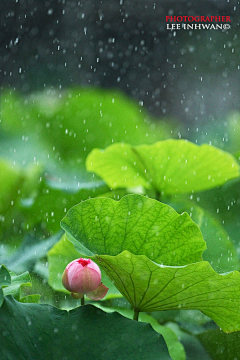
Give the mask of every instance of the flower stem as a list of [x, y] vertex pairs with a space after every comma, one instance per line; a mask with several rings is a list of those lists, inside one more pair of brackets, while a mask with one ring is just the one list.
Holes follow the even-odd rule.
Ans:
[[85, 305], [85, 299], [83, 294], [83, 297], [81, 299], [81, 306]]
[[134, 310], [133, 320], [138, 321], [139, 311], [135, 309]]

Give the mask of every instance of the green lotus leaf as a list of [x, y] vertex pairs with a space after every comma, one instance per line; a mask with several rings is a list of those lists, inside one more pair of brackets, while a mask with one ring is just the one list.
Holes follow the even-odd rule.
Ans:
[[145, 255], [152, 260], [167, 265], [182, 265], [202, 260], [201, 256], [206, 246], [201, 233], [197, 226], [191, 219], [187, 213], [179, 214], [169, 206], [152, 199], [139, 195], [128, 195], [117, 201], [107, 198], [95, 198], [84, 201], [70, 209], [61, 223], [62, 228], [66, 231], [67, 237], [81, 254], [88, 256], [96, 254], [116, 255], [120, 253], [125, 249], [137, 255]]
[[126, 298], [136, 311], [142, 311], [146, 312], [179, 309], [194, 309], [199, 310], [211, 318], [226, 332], [240, 331], [240, 273], [236, 271], [224, 275], [220, 275], [213, 270], [209, 263], [204, 261], [180, 267], [173, 267], [156, 264], [145, 256], [132, 254], [127, 251], [125, 251], [116, 256], [101, 255], [92, 257], [93, 260], [100, 264], [110, 278], [118, 289]]
[[[160, 325], [158, 321], [154, 317], [150, 315], [142, 312], [139, 316], [139, 321], [146, 323], [150, 323], [154, 330], [163, 336], [164, 340], [165, 340], [168, 347], [169, 353], [172, 359], [173, 360], [186, 360], [186, 354], [183, 346], [178, 337], [173, 330], [166, 326]], [[116, 307], [112, 306], [111, 307], [101, 306], [103, 305], [98, 303], [94, 305], [105, 311], [111, 313], [115, 311], [128, 318], [132, 320], [132, 310], [130, 309]]]
[[75, 359], [122, 360], [130, 360], [149, 359], [149, 354], [151, 354], [151, 360], [171, 360], [163, 337], [154, 331], [150, 325], [130, 320], [116, 313], [108, 314], [90, 304], [70, 311], [65, 311], [57, 309], [49, 305], [35, 304], [24, 304], [16, 301], [10, 297], [6, 297], [4, 302], [0, 310], [0, 330], [1, 358], [6, 360], [21, 359], [27, 360], [38, 359], [47, 359], [56, 360], [63, 359], [68, 360]]
[[87, 170], [97, 174], [112, 188], [144, 186], [147, 189], [152, 189], [161, 194], [169, 195], [193, 192], [213, 188], [223, 184], [228, 180], [239, 177], [239, 166], [235, 158], [230, 154], [214, 147], [206, 144], [199, 146], [188, 141], [169, 139], [170, 140], [160, 141], [151, 145], [132, 146], [128, 144], [120, 143], [111, 145], [104, 150], [94, 149], [88, 156], [86, 162]]

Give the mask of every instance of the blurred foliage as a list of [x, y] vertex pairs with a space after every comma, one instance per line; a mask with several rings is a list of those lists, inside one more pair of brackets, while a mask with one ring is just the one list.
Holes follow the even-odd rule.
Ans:
[[3, 265], [1, 265], [0, 268], [0, 308], [2, 305], [4, 296], [10, 295], [20, 302], [37, 303], [38, 303], [40, 299], [40, 295], [38, 294], [32, 294], [28, 296], [23, 296], [23, 287], [30, 287], [32, 286], [30, 276], [28, 272], [21, 273], [20, 275], [16, 275], [14, 272], [10, 271]]
[[200, 206], [203, 210], [208, 212], [213, 220], [218, 222], [224, 228], [226, 232], [228, 237], [232, 240], [238, 255], [238, 259], [240, 256], [240, 220], [239, 216], [240, 212], [240, 182], [238, 178], [229, 182], [221, 187], [203, 192], [198, 193], [188, 196], [188, 200], [192, 205], [193, 207]]
[[49, 158], [61, 161], [67, 161], [68, 166], [82, 163], [91, 149], [95, 147], [104, 148], [112, 143], [126, 141], [134, 145], [145, 143], [151, 143], [157, 140], [164, 139], [171, 135], [171, 125], [164, 122], [156, 122], [138, 105], [117, 91], [97, 89], [74, 89], [63, 93], [52, 91], [34, 94], [24, 99], [12, 92], [3, 94], [1, 98], [1, 130], [9, 135], [21, 136], [23, 141], [36, 140], [41, 142], [48, 153]]
[[206, 349], [210, 355], [212, 360], [238, 360], [240, 352], [240, 332], [230, 333], [232, 334], [226, 334], [218, 328], [216, 329], [207, 330], [201, 333], [197, 336]]
[[171, 201], [170, 200], [170, 204], [176, 211], [180, 213], [186, 210], [190, 215], [192, 219], [199, 227], [207, 244], [207, 248], [204, 252], [203, 257], [204, 260], [208, 261], [215, 270], [220, 273], [236, 270], [240, 268], [240, 264], [238, 255], [236, 249], [227, 232], [224, 227], [218, 219], [213, 217], [212, 213], [208, 211], [207, 206], [205, 209], [201, 208], [198, 204], [194, 204], [189, 200], [186, 199], [182, 196], [180, 196]]
[[156, 140], [168, 137], [171, 132], [171, 126], [163, 122], [153, 122], [143, 109], [120, 93], [112, 91], [106, 91], [98, 89], [74, 89], [63, 93], [48, 91], [23, 98], [13, 92], [6, 92], [1, 96], [0, 153], [5, 159], [0, 161], [0, 172], [5, 175], [0, 179], [1, 192], [0, 196], [1, 224], [1, 238], [3, 242], [15, 241], [17, 247], [27, 230], [48, 237], [60, 229], [59, 224], [67, 209], [79, 202], [107, 191], [107, 187], [93, 175], [87, 174], [84, 168], [84, 160], [88, 152], [96, 146], [104, 147], [113, 142], [127, 140], [136, 145], [143, 142], [150, 143]]

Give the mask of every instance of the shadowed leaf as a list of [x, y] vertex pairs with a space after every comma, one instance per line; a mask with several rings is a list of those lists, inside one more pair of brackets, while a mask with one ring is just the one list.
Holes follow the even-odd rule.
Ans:
[[126, 318], [116, 313], [111, 314], [107, 314], [91, 305], [87, 305], [73, 310], [69, 312], [57, 309], [49, 305], [27, 304], [19, 303], [7, 296], [0, 310], [1, 323], [0, 321], [0, 329], [1, 356], [6, 360], [18, 360], [47, 359], [57, 360], [61, 359], [68, 360], [75, 359], [122, 360], [149, 360], [149, 354], [151, 354], [151, 360], [171, 360], [163, 337], [156, 333], [149, 324], [140, 323]]

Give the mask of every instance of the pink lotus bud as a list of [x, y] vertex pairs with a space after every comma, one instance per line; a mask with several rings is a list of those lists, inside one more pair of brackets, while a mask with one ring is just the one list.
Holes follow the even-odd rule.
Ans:
[[98, 300], [104, 297], [109, 289], [101, 283], [101, 273], [100, 269], [96, 263], [89, 259], [80, 258], [73, 261], [69, 263], [64, 271], [62, 278], [62, 282], [65, 288], [70, 291], [75, 298], [79, 298], [83, 297], [83, 294], [87, 294], [88, 297], [94, 300]]

